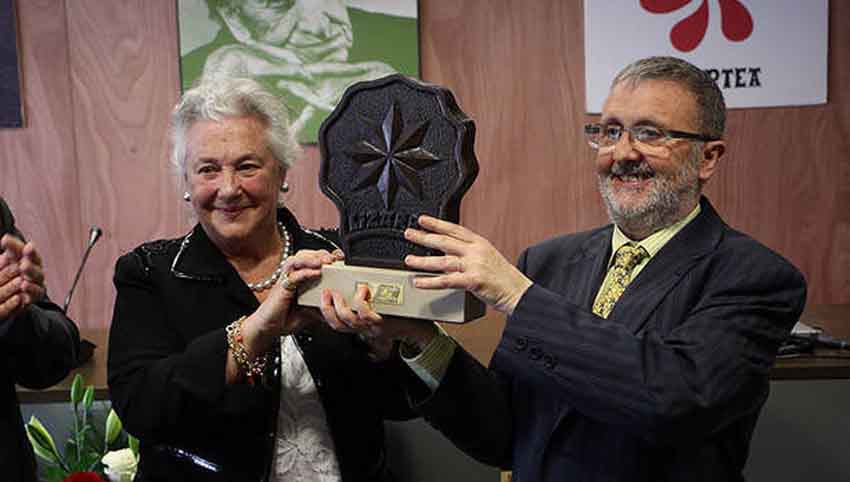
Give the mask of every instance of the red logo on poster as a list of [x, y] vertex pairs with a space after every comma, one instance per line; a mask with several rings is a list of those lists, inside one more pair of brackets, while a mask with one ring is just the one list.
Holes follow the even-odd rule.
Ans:
[[[672, 45], [681, 52], [689, 52], [695, 49], [702, 41], [707, 31], [709, 15], [708, 0], [702, 0], [700, 7], [692, 14], [676, 24], [671, 31], [670, 36]], [[739, 42], [748, 38], [753, 30], [753, 21], [750, 12], [739, 0], [718, 0], [721, 12], [721, 22], [723, 35], [730, 41]], [[693, 0], [640, 0], [641, 6], [647, 11], [657, 14], [666, 14], [679, 9], [690, 3]]]

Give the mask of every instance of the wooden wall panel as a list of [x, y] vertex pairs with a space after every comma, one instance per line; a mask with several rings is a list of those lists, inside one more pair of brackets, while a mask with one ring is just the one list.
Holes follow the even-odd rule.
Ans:
[[[25, 228], [45, 247], [54, 286], [70, 282], [89, 224], [101, 224], [107, 233], [103, 245], [97, 247], [72, 313], [85, 325], [107, 326], [113, 295], [110, 281], [115, 257], [144, 240], [181, 233], [188, 225], [165, 166], [167, 157], [166, 121], [178, 89], [176, 19], [173, 0], [103, 2], [94, 0], [21, 2], [25, 89], [30, 127], [15, 132], [0, 132], [1, 189], [14, 204]], [[590, 152], [582, 138], [584, 85], [583, 18], [580, 0], [559, 0], [420, 0], [420, 48], [423, 79], [452, 88], [460, 105], [478, 124], [476, 148], [482, 172], [461, 206], [464, 223], [487, 237], [512, 260], [528, 245], [557, 234], [587, 229], [607, 221], [595, 184]], [[850, 222], [844, 208], [850, 204], [850, 165], [845, 157], [850, 137], [850, 98], [839, 82], [850, 74], [850, 33], [841, 27], [850, 21], [850, 3], [830, 2], [830, 102], [824, 106], [730, 111], [728, 127], [729, 154], [707, 193], [730, 224], [751, 234], [790, 259], [809, 277], [811, 303], [850, 303]], [[317, 189], [319, 158], [317, 147], [307, 145], [301, 161], [288, 175], [293, 188], [287, 201], [306, 226], [336, 225], [337, 211]], [[486, 319], [450, 330], [480, 359], [488, 360], [503, 328], [504, 318], [491, 313]], [[31, 194], [44, 182], [51, 187], [45, 204]]]
[[74, 94], [75, 140], [80, 176], [79, 186], [82, 221], [86, 227], [97, 224], [104, 229], [104, 239], [93, 252], [79, 293], [82, 301], [92, 308], [80, 324], [104, 327], [110, 323], [114, 292], [111, 279], [116, 258], [144, 241], [162, 237], [174, 237], [186, 231], [186, 206], [180, 197], [167, 165], [168, 155], [167, 125], [170, 111], [179, 96], [179, 82], [176, 10], [173, 0], [105, 2], [97, 0], [76, 0], [67, 3], [71, 80]]
[[[64, 2], [51, 0], [17, 1], [17, 9], [23, 101], [25, 113], [25, 127], [20, 129], [0, 129], [0, 193], [11, 206], [21, 229], [37, 246], [47, 269], [46, 274], [49, 294], [60, 306], [69, 288], [83, 249], [81, 237], [79, 195], [76, 159], [74, 154], [73, 123]], [[76, 298], [72, 306], [77, 308], [82, 306]]]
[[[462, 203], [462, 222], [487, 238], [512, 261], [529, 245], [558, 234], [596, 226], [605, 220], [591, 167], [591, 153], [580, 134], [585, 118], [582, 112], [584, 94], [583, 23], [579, 2], [541, 1], [520, 3], [509, 1], [457, 1], [421, 1], [421, 49], [423, 78], [451, 88], [461, 107], [477, 123], [476, 152], [481, 168], [479, 177]], [[449, 331], [460, 339], [468, 349], [482, 360], [487, 360], [499, 339], [505, 321], [501, 315], [490, 312], [487, 318], [461, 327], [451, 327]]]
[[287, 174], [287, 181], [290, 186], [290, 191], [284, 199], [287, 207], [293, 211], [299, 220], [307, 227], [336, 227], [339, 223], [339, 214], [334, 204], [321, 193], [318, 182], [320, 165], [320, 154], [317, 145], [304, 145], [303, 154]]
[[591, 155], [580, 133], [584, 120], [580, 107], [584, 98], [581, 11], [577, 2], [539, 1], [520, 4], [509, 1], [469, 1], [465, 2], [429, 1], [422, 5], [422, 38], [423, 78], [451, 87], [463, 109], [477, 122], [476, 150], [482, 172], [464, 202], [462, 214], [465, 224], [489, 238], [512, 260], [528, 245], [564, 231], [592, 227], [604, 220], [590, 163]]
[[830, 2], [828, 101], [826, 105], [789, 108], [739, 109], [729, 111], [727, 131], [729, 150], [725, 164], [707, 190], [729, 224], [750, 234], [794, 262], [806, 275], [809, 285], [808, 303], [850, 303], [850, 158], [850, 96], [841, 81], [850, 77], [850, 32], [845, 28], [850, 20], [850, 5], [846, 2]]

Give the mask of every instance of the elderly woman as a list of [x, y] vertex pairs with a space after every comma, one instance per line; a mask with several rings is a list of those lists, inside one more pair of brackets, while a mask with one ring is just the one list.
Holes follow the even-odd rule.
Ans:
[[109, 387], [113, 405], [129, 432], [141, 439], [141, 450], [137, 481], [262, 481], [391, 481], [385, 466], [383, 420], [412, 418], [402, 387], [410, 375], [398, 361], [374, 361], [367, 345], [354, 335], [332, 331], [316, 313], [295, 306], [295, 285], [320, 275], [321, 265], [342, 258], [328, 237], [302, 228], [290, 212], [279, 204], [280, 193], [288, 188], [284, 178], [298, 152], [282, 104], [253, 80], [218, 78], [187, 91], [172, 115], [173, 163], [198, 224], [183, 238], [147, 242], [118, 259], [114, 281], [117, 293], [109, 345]]

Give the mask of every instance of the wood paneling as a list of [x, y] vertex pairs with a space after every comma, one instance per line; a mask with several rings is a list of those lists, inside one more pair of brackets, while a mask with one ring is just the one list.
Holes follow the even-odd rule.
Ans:
[[[583, 27], [579, 2], [543, 1], [521, 3], [513, 1], [421, 1], [421, 34], [422, 76], [426, 80], [452, 88], [461, 108], [476, 122], [476, 152], [480, 166], [480, 175], [463, 201], [461, 216], [463, 223], [488, 239], [510, 260], [515, 260], [524, 247], [557, 234], [598, 225], [605, 219], [590, 166], [591, 154], [580, 134], [583, 122]], [[504, 326], [504, 316], [490, 312], [485, 319], [450, 329], [472, 353], [484, 361], [488, 360]]]
[[98, 225], [104, 228], [104, 238], [90, 258], [86, 276], [81, 283], [79, 301], [91, 308], [80, 322], [92, 326], [108, 326], [114, 296], [111, 276], [116, 258], [146, 240], [179, 235], [186, 230], [186, 212], [169, 169], [167, 129], [170, 110], [179, 96], [179, 72], [177, 63], [176, 12], [174, 3], [166, 1], [103, 2], [98, 0], [75, 0], [67, 3], [68, 42], [71, 46], [70, 65], [74, 102], [73, 108], [82, 224], [86, 226]]
[[850, 19], [850, 5], [846, 2], [830, 2], [828, 103], [821, 106], [762, 109], [739, 109], [729, 111], [727, 129], [729, 151], [725, 164], [706, 190], [730, 225], [748, 233], [788, 258], [804, 272], [809, 284], [808, 304], [844, 303], [850, 300], [850, 191], [850, 160], [846, 157], [850, 149], [850, 96], [842, 81], [850, 76], [850, 32], [845, 27]]
[[[46, 273], [49, 294], [60, 306], [70, 285], [83, 249], [80, 221], [80, 196], [78, 186], [78, 174], [74, 149], [72, 106], [69, 72], [65, 9], [63, 1], [17, 1], [17, 10], [25, 127], [21, 129], [0, 129], [0, 192], [12, 208], [20, 228], [36, 245], [48, 269]], [[82, 306], [75, 297], [73, 307], [78, 308]]]
[[339, 215], [333, 203], [321, 193], [318, 183], [320, 164], [320, 154], [317, 145], [304, 145], [303, 154], [287, 174], [287, 181], [290, 186], [290, 191], [285, 198], [286, 205], [298, 216], [299, 221], [310, 227], [336, 227], [339, 223]]
[[[0, 132], [1, 187], [29, 235], [44, 248], [54, 296], [61, 300], [80, 257], [89, 225], [100, 224], [106, 232], [105, 242], [96, 248], [71, 312], [85, 326], [106, 326], [109, 321], [113, 294], [110, 280], [115, 257], [144, 240], [179, 234], [188, 227], [183, 206], [167, 172], [167, 116], [178, 90], [176, 17], [173, 0], [103, 2], [98, 0], [46, 1], [19, 1], [25, 100], [29, 124], [24, 130]], [[487, 237], [512, 261], [528, 245], [557, 234], [587, 229], [607, 221], [591, 169], [591, 153], [582, 139], [584, 85], [583, 20], [581, 1], [551, 0], [420, 0], [420, 31], [422, 78], [452, 88], [461, 107], [477, 124], [476, 150], [482, 173], [462, 203], [463, 223]], [[850, 21], [850, 3], [830, 2], [829, 103], [820, 107], [731, 110], [728, 125], [729, 155], [706, 191], [730, 224], [749, 233], [793, 261], [808, 276], [811, 303], [850, 303], [850, 214], [850, 165], [845, 157], [850, 137], [850, 98], [839, 82], [850, 75], [850, 31], [841, 27]], [[319, 154], [315, 146], [307, 146], [299, 164], [289, 172], [289, 204], [306, 226], [335, 226], [338, 213], [317, 189]], [[481, 360], [488, 360], [505, 324], [502, 316], [490, 312], [485, 319], [448, 329]]]

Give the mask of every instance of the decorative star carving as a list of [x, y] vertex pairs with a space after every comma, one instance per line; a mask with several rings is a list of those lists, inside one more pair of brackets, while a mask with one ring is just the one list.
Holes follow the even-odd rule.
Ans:
[[421, 146], [429, 126], [428, 120], [406, 127], [401, 115], [394, 102], [389, 108], [380, 125], [374, 125], [379, 142], [371, 142], [365, 139], [357, 142], [348, 152], [353, 160], [361, 165], [354, 182], [354, 190], [360, 190], [375, 185], [382, 197], [384, 207], [389, 210], [395, 199], [399, 186], [418, 198], [422, 200], [422, 182], [417, 171], [430, 166], [439, 161], [438, 157]]

